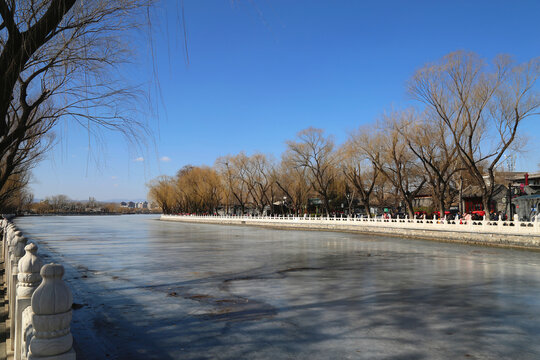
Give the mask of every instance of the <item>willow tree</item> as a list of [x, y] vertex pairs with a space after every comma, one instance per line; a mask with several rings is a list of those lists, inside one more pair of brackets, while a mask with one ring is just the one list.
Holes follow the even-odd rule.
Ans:
[[178, 171], [176, 178], [176, 193], [179, 200], [180, 208], [181, 212], [202, 213], [216, 213], [221, 200], [222, 186], [222, 182], [216, 170], [205, 166], [193, 166], [187, 165]]
[[10, 176], [22, 168], [28, 169], [50, 145], [48, 137], [56, 124], [61, 119], [74, 121], [88, 128], [91, 133], [100, 128], [119, 130], [132, 139], [144, 128], [139, 121], [134, 120], [130, 100], [135, 94], [134, 90], [126, 87], [116, 76], [116, 65], [128, 59], [125, 43], [126, 31], [137, 25], [138, 18], [136, 11], [148, 5], [148, 0], [90, 0], [86, 1], [64, 0], [28, 0], [14, 1], [0, 0], [0, 193], [4, 188]]
[[474, 178], [481, 191], [484, 209], [489, 211], [489, 204], [495, 188], [495, 169], [507, 153], [513, 149], [524, 121], [528, 117], [538, 114], [540, 103], [540, 94], [537, 88], [537, 81], [540, 74], [540, 58], [533, 59], [523, 64], [517, 64], [508, 56], [497, 56], [490, 65], [474, 53], [458, 51], [447, 55], [437, 62], [427, 64], [416, 72], [409, 84], [409, 91], [412, 96], [426, 105], [430, 113], [435, 114], [446, 127], [451, 135], [459, 157], [463, 165]]
[[160, 176], [152, 180], [147, 185], [149, 189], [148, 198], [156, 202], [161, 209], [164, 214], [169, 214], [179, 212], [179, 201], [176, 184], [176, 179], [172, 177], [168, 176]]

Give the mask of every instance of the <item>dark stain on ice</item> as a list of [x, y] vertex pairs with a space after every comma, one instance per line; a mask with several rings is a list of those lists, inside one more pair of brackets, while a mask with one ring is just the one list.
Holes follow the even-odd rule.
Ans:
[[84, 306], [88, 306], [88, 304], [82, 304], [76, 303], [72, 303], [72, 308], [73, 310], [77, 310], [83, 308]]
[[279, 274], [284, 274], [292, 272], [308, 271], [323, 270], [324, 270], [323, 268], [307, 267], [297, 267], [295, 268], [289, 268], [282, 270], [277, 271], [276, 273]]
[[184, 297], [193, 300], [197, 300], [204, 301], [204, 300], [212, 298], [210, 295], [202, 294], [194, 294], [196, 295], [191, 295]]

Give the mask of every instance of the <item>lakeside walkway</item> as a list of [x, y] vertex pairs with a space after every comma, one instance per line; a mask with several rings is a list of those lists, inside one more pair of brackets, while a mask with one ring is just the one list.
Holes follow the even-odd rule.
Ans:
[[373, 218], [333, 217], [317, 217], [273, 216], [179, 215], [162, 215], [159, 220], [229, 225], [246, 225], [268, 227], [280, 229], [355, 232], [367, 234], [424, 239], [431, 240], [505, 247], [535, 249], [540, 250], [540, 218], [530, 222], [519, 221], [516, 217], [515, 221], [500, 220], [426, 219], [410, 219], [406, 218], [396, 219]]

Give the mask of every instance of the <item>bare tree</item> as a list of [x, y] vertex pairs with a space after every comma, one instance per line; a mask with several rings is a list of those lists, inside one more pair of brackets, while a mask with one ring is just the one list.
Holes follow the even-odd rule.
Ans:
[[304, 167], [298, 167], [290, 157], [291, 153], [286, 152], [282, 157], [281, 163], [275, 173], [275, 182], [279, 188], [290, 202], [290, 203], [295, 214], [299, 215], [302, 210], [307, 210], [308, 202], [312, 188], [308, 178], [307, 169]]
[[236, 204], [240, 206], [243, 215], [249, 200], [249, 191], [246, 180], [246, 171], [248, 158], [243, 152], [235, 156], [228, 155], [228, 156], [218, 158], [215, 163], [215, 167], [222, 178], [224, 182], [224, 186], [229, 195], [227, 198], [231, 198], [235, 200]]
[[56, 195], [45, 198], [45, 201], [49, 203], [52, 208], [53, 211], [57, 212], [61, 212], [68, 211], [68, 207], [70, 200], [68, 196], [67, 195], [59, 194], [60, 195]]
[[397, 128], [411, 151], [418, 159], [423, 169], [424, 174], [431, 190], [434, 202], [438, 209], [441, 217], [445, 215], [446, 202], [450, 195], [451, 190], [450, 186], [454, 178], [456, 173], [462, 169], [455, 144], [451, 133], [442, 121], [438, 118], [430, 114], [415, 115], [413, 111], [413, 115], [409, 117]]
[[134, 11], [147, 5], [150, 1], [124, 0], [115, 1], [95, 0], [84, 1], [66, 0], [34, 0], [12, 1], [0, 0], [0, 190], [4, 187], [10, 175], [29, 164], [48, 148], [47, 139], [43, 139], [60, 119], [73, 120], [88, 128], [89, 132], [94, 132], [93, 124], [106, 129], [118, 130], [132, 137], [144, 128], [140, 122], [134, 120], [129, 100], [135, 93], [133, 89], [127, 88], [115, 77], [114, 65], [127, 59], [127, 54], [122, 35], [125, 30], [137, 25], [138, 16], [134, 16]]
[[365, 133], [358, 139], [358, 143], [375, 166], [393, 186], [396, 190], [404, 203], [410, 217], [414, 217], [413, 200], [422, 188], [426, 181], [420, 168], [415, 156], [408, 147], [407, 143], [402, 135], [402, 128], [411, 121], [412, 112], [408, 111], [394, 111], [383, 114], [379, 127], [375, 133]]
[[[371, 195], [379, 178], [380, 171], [373, 163], [371, 159], [372, 154], [367, 154], [361, 143], [365, 137], [370, 132], [370, 128], [366, 127], [362, 127], [357, 132], [351, 133], [348, 140], [340, 149], [341, 154], [340, 159], [341, 169], [349, 184], [355, 189], [360, 201], [364, 207], [367, 215], [369, 216], [371, 207], [370, 202]], [[371, 149], [374, 151], [377, 149]]]
[[325, 137], [323, 130], [311, 127], [298, 132], [296, 141], [287, 141], [289, 156], [293, 165], [299, 168], [305, 168], [309, 176], [309, 180], [313, 189], [322, 197], [323, 204], [325, 212], [329, 215], [330, 209], [331, 187], [336, 175], [336, 159], [334, 151], [334, 140], [330, 137]]
[[[511, 150], [518, 135], [518, 130], [527, 117], [537, 115], [537, 111], [540, 106], [540, 96], [535, 87], [540, 73], [540, 59], [536, 58], [524, 64], [516, 64], [507, 56], [498, 56], [490, 67], [475, 54], [460, 51], [448, 54], [437, 62], [427, 64], [416, 72], [409, 85], [409, 91], [412, 96], [426, 105], [428, 109], [440, 119], [450, 131], [460, 159], [463, 165], [474, 178], [481, 191], [484, 210], [489, 211], [491, 198], [495, 187], [494, 172], [504, 154]], [[481, 169], [481, 164], [485, 164], [485, 174]]]
[[266, 206], [272, 204], [272, 196], [271, 192], [273, 184], [273, 178], [272, 174], [273, 170], [273, 165], [266, 155], [259, 153], [257, 153], [247, 158], [244, 171], [242, 173], [246, 175], [242, 180], [244, 181], [248, 190], [250, 197], [261, 215], [262, 214]]

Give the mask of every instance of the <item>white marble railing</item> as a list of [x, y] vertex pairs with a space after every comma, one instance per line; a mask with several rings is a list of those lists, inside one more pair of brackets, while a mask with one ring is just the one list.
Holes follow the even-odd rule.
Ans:
[[499, 219], [495, 220], [481, 219], [483, 220], [461, 219], [457, 218], [453, 219], [435, 219], [423, 218], [419, 219], [399, 218], [394, 218], [386, 219], [382, 217], [316, 217], [306, 216], [302, 217], [282, 215], [276, 216], [243, 216], [217, 215], [162, 215], [162, 220], [173, 220], [176, 218], [211, 221], [225, 221], [243, 223], [248, 223], [289, 224], [302, 224], [302, 226], [310, 224], [355, 227], [391, 228], [398, 229], [433, 230], [478, 233], [483, 233], [513, 235], [536, 235], [540, 236], [540, 218], [536, 217], [531, 221], [519, 221], [517, 214], [512, 221]]
[[14, 224], [4, 218], [0, 223], [0, 233], [2, 237], [2, 247], [1, 256], [4, 263], [8, 305], [8, 314], [10, 321], [10, 347], [6, 349], [13, 352], [13, 359], [18, 360], [34, 359], [75, 360], [76, 356], [72, 347], [73, 339], [70, 331], [72, 299], [71, 291], [62, 279], [64, 272], [63, 266], [58, 264], [51, 264], [43, 265], [41, 260], [37, 255], [37, 245], [28, 241]]

